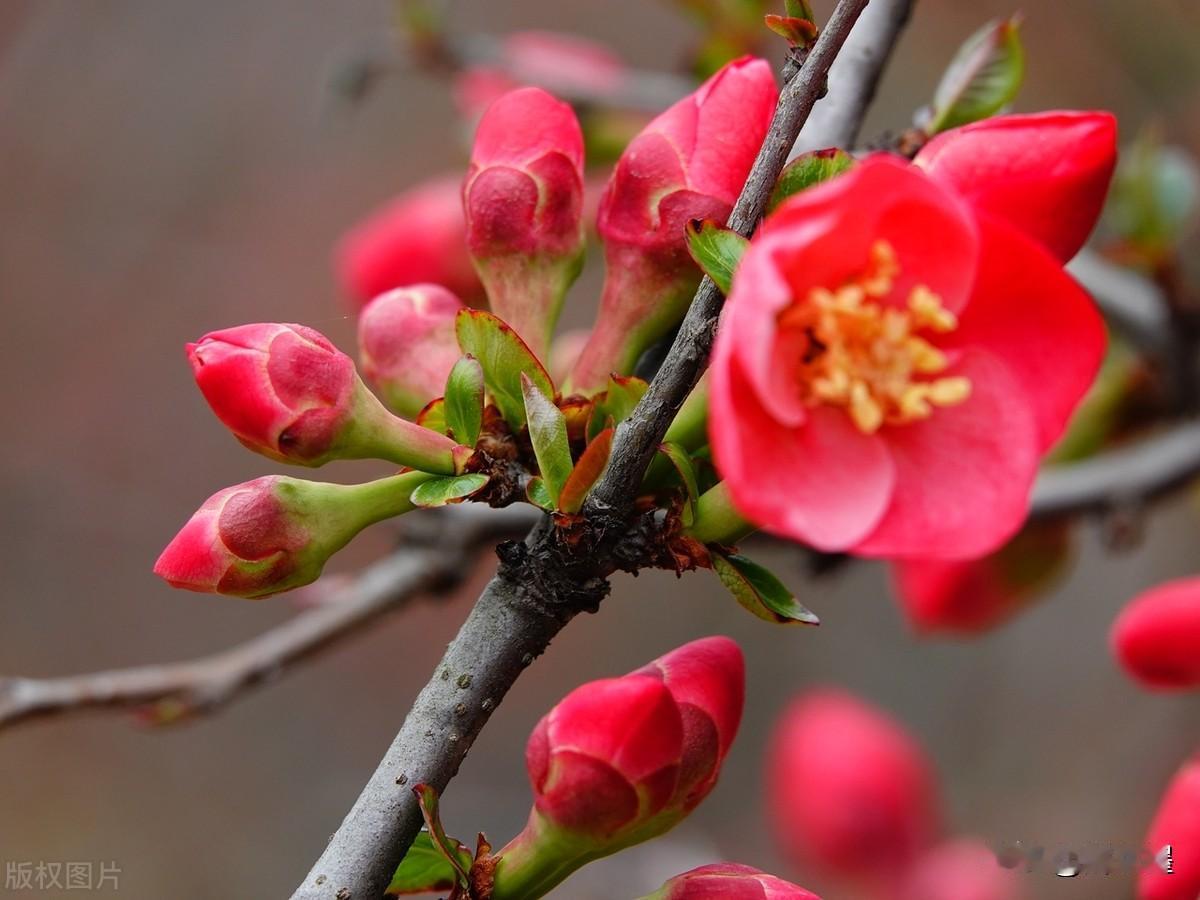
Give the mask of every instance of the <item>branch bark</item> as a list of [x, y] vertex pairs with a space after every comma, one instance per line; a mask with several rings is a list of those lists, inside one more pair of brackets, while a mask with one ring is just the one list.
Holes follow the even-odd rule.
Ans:
[[850, 148], [854, 146], [866, 112], [874, 97], [884, 70], [901, 33], [909, 20], [917, 0], [875, 0], [863, 13], [860, 21], [846, 42], [830, 72], [828, 95], [815, 106], [796, 143], [793, 154], [831, 147]]
[[443, 511], [436, 528], [365, 570], [352, 584], [333, 593], [319, 605], [239, 645], [202, 658], [180, 662], [135, 667], [56, 678], [0, 677], [0, 729], [39, 717], [98, 708], [122, 708], [160, 705], [158, 719], [164, 723], [215, 711], [323, 649], [426, 592], [451, 590], [470, 572], [470, 563], [485, 542], [527, 528], [532, 516], [523, 509], [488, 511], [463, 508]]
[[[293, 896], [293, 900], [361, 900], [379, 897], [420, 829], [421, 815], [410, 786], [423, 782], [442, 794], [479, 732], [524, 668], [543, 652], [555, 635], [579, 612], [595, 610], [608, 591], [607, 575], [623, 566], [622, 543], [638, 540], [638, 522], [631, 527], [628, 515], [631, 500], [668, 425], [707, 362], [721, 300], [712, 283], [705, 278], [662, 370], [626, 425], [621, 428], [607, 474], [592, 493], [602, 495], [584, 508], [588, 527], [579, 543], [564, 542], [550, 519], [544, 519], [523, 542], [500, 546], [501, 565], [420, 695], [374, 774], [317, 862]], [[804, 64], [785, 85], [770, 130], [731, 217], [730, 226], [747, 235], [757, 224], [775, 181], [804, 122], [825, 85], [829, 68], [868, 0], [841, 0]]]
[[1126, 447], [1115, 449], [1075, 463], [1046, 469], [1038, 479], [1032, 496], [1031, 516], [1040, 519], [1059, 518], [1078, 514], [1102, 512], [1142, 505], [1186, 484], [1200, 476], [1200, 421], [1188, 421]]

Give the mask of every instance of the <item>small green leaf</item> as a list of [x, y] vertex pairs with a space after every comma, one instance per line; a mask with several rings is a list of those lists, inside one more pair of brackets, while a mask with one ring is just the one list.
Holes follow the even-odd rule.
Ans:
[[416, 417], [416, 424], [442, 434], [448, 434], [449, 428], [446, 418], [446, 412], [444, 398], [436, 398], [428, 403]]
[[747, 239], [712, 219], [689, 221], [686, 230], [689, 253], [699, 266], [716, 284], [725, 295], [730, 292], [734, 272], [749, 243]]
[[587, 446], [572, 470], [564, 485], [559, 498], [559, 506], [562, 511], [568, 513], [575, 513], [580, 510], [589, 491], [605, 470], [611, 451], [614, 429], [608, 428], [595, 437]]
[[1019, 33], [1021, 16], [1016, 14], [1006, 19], [993, 20], [972, 35], [963, 43], [945, 72], [935, 92], [928, 132], [934, 134], [989, 117], [1007, 106], [1016, 96], [1024, 77], [1024, 52]]
[[553, 402], [526, 376], [522, 373], [521, 380], [524, 404], [530, 438], [541, 475], [551, 496], [556, 504], [573, 466], [565, 417]]
[[457, 502], [467, 498], [481, 490], [489, 482], [489, 476], [481, 473], [470, 473], [460, 475], [436, 478], [424, 482], [416, 487], [411, 495], [411, 501], [415, 506], [425, 508], [434, 508]]
[[474, 357], [468, 354], [459, 359], [453, 367], [447, 379], [445, 394], [445, 417], [452, 435], [459, 443], [473, 448], [478, 441], [483, 419], [485, 385], [482, 367]]
[[765, 621], [783, 624], [794, 624], [819, 625], [819, 618], [800, 603], [775, 575], [765, 568], [743, 556], [737, 554], [725, 555], [713, 552], [712, 561], [714, 570], [722, 582], [744, 608]]
[[802, 191], [843, 173], [856, 163], [852, 155], [838, 147], [807, 152], [788, 163], [781, 173], [768, 203], [768, 211], [772, 211], [785, 200]]
[[[434, 844], [428, 830], [421, 830], [394, 874], [386, 893], [395, 896], [426, 893], [452, 889], [458, 881], [458, 871]], [[469, 867], [472, 862], [464, 847], [459, 861]]]
[[808, 18], [796, 16], [782, 16], [775, 14], [768, 14], [764, 17], [765, 23], [770, 30], [785, 38], [791, 45], [802, 48], [806, 48], [812, 45], [818, 37], [818, 29], [814, 22]]
[[815, 23], [816, 19], [815, 14], [808, 0], [785, 0], [785, 11], [788, 17], [801, 18]]
[[555, 510], [555, 501], [546, 486], [544, 479], [538, 476], [534, 476], [528, 482], [526, 488], [526, 496], [529, 502], [548, 512]]
[[440, 853], [456, 873], [457, 881], [464, 886], [468, 883], [472, 859], [471, 855], [462, 843], [446, 834], [440, 821], [438, 794], [434, 788], [424, 783], [413, 786], [413, 791], [418, 798], [419, 804], [433, 848]]
[[553, 383], [543, 366], [512, 328], [490, 313], [475, 309], [464, 309], [459, 312], [456, 319], [456, 332], [459, 345], [463, 352], [477, 358], [482, 368], [487, 388], [505, 420], [515, 429], [522, 427], [526, 421], [521, 379], [524, 374], [547, 397], [554, 397], [555, 391]]
[[596, 398], [589, 419], [587, 435], [589, 440], [594, 440], [605, 428], [616, 426], [628, 418], [648, 388], [648, 383], [641, 379], [631, 376], [611, 376], [605, 393]]
[[698, 482], [695, 468], [689, 455], [684, 448], [676, 444], [665, 442], [660, 445], [660, 450], [668, 459], [678, 473], [687, 493], [686, 499], [682, 512], [683, 526], [689, 526], [694, 523], [695, 511], [695, 505], [699, 496]]

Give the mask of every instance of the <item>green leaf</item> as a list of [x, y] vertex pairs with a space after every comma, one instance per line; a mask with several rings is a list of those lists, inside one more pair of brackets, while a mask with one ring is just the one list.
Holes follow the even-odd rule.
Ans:
[[[458, 871], [434, 844], [428, 830], [421, 830], [394, 874], [386, 893], [394, 896], [425, 893], [452, 889], [459, 880]], [[461, 863], [468, 867], [471, 863], [470, 855], [462, 847]]]
[[1183, 148], [1164, 144], [1157, 128], [1146, 128], [1141, 132], [1131, 146], [1123, 149], [1104, 214], [1106, 226], [1134, 248], [1149, 254], [1152, 261], [1176, 247], [1194, 225], [1200, 200], [1200, 168], [1195, 159]]
[[559, 498], [559, 506], [562, 511], [568, 513], [576, 513], [581, 509], [587, 494], [606, 468], [611, 451], [614, 429], [609, 427], [595, 437], [587, 446], [572, 470], [564, 485]]
[[436, 398], [426, 405], [416, 417], [416, 424], [442, 434], [448, 434], [449, 428], [446, 418], [446, 412], [444, 398]]
[[425, 784], [414, 785], [413, 791], [418, 797], [419, 804], [433, 848], [440, 853], [455, 872], [459, 883], [465, 886], [469, 881], [469, 873], [472, 861], [471, 855], [459, 841], [446, 835], [440, 821], [438, 795], [435, 789]]
[[464, 309], [459, 312], [456, 319], [456, 332], [460, 349], [478, 360], [483, 370], [486, 386], [503, 417], [515, 430], [526, 423], [521, 379], [524, 374], [546, 397], [554, 397], [555, 391], [553, 383], [543, 366], [512, 328], [490, 313], [475, 309]]
[[716, 284], [725, 295], [730, 292], [734, 272], [749, 243], [747, 239], [711, 219], [689, 221], [686, 232], [689, 253], [699, 266]]
[[804, 48], [811, 46], [816, 40], [818, 36], [818, 30], [814, 22], [809, 18], [793, 16], [782, 16], [775, 14], [766, 14], [765, 23], [770, 30], [783, 37], [793, 46]]
[[593, 440], [606, 428], [616, 426], [628, 418], [648, 388], [648, 382], [632, 376], [611, 376], [605, 393], [595, 399], [588, 425], [588, 440]]
[[542, 478], [550, 495], [556, 504], [573, 466], [565, 417], [553, 402], [527, 376], [521, 374], [521, 383], [530, 439]]
[[944, 74], [935, 92], [931, 119], [927, 132], [934, 134], [989, 117], [1007, 106], [1015, 97], [1023, 80], [1025, 64], [1023, 47], [1019, 35], [1020, 15], [1016, 14], [1006, 19], [993, 20], [969, 37], [960, 48]]
[[481, 490], [489, 482], [489, 476], [481, 473], [470, 473], [459, 475], [435, 478], [424, 482], [414, 489], [410, 499], [415, 506], [425, 508], [434, 508], [461, 501]]
[[787, 164], [781, 173], [768, 203], [768, 212], [773, 210], [785, 200], [798, 193], [845, 172], [855, 164], [853, 156], [844, 150], [835, 148], [806, 152]]
[[538, 476], [534, 476], [528, 482], [526, 488], [526, 496], [529, 502], [548, 512], [555, 510], [555, 501], [546, 486], [544, 479]]
[[816, 615], [799, 603], [783, 583], [769, 570], [741, 555], [733, 554], [726, 556], [713, 551], [712, 560], [714, 570], [722, 582], [744, 608], [765, 621], [782, 624], [794, 624], [819, 625], [819, 620]]
[[785, 0], [785, 12], [789, 17], [806, 19], [811, 22], [816, 22], [815, 14], [808, 0]]
[[695, 505], [699, 496], [698, 482], [695, 468], [687, 451], [681, 446], [668, 442], [664, 442], [659, 446], [660, 451], [667, 457], [678, 473], [687, 493], [686, 499], [682, 512], [683, 526], [689, 526], [694, 523], [695, 513]]
[[474, 357], [468, 354], [459, 359], [453, 367], [447, 379], [445, 391], [445, 417], [453, 438], [462, 444], [472, 448], [477, 443], [482, 426], [484, 406], [485, 383], [482, 366]]

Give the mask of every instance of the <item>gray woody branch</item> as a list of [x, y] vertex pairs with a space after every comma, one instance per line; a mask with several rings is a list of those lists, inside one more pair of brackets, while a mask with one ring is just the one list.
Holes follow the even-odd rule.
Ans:
[[[705, 367], [721, 298], [706, 278], [665, 363], [629, 422], [619, 431], [610, 465], [585, 512], [591, 533], [575, 545], [561, 542], [555, 526], [545, 518], [523, 542], [500, 545], [501, 567], [477, 602], [361, 794], [317, 862], [293, 896], [294, 900], [376, 900], [420, 829], [422, 818], [410, 786], [422, 782], [443, 793], [484, 724], [517, 678], [577, 613], [596, 609], [608, 592], [607, 576], [637, 554], [635, 526], [631, 537], [628, 507], [669, 422]], [[841, 0], [803, 65], [784, 86], [771, 128], [732, 215], [730, 225], [745, 234], [752, 231], [802, 125], [824, 87], [829, 68], [868, 0]]]

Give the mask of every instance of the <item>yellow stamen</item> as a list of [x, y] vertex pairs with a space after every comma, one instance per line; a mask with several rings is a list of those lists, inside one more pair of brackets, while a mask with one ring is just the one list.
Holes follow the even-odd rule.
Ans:
[[800, 330], [807, 340], [800, 364], [801, 392], [809, 405], [825, 404], [843, 407], [859, 430], [872, 434], [885, 425], [900, 425], [932, 416], [937, 409], [962, 403], [971, 395], [971, 382], [964, 376], [937, 377], [950, 366], [946, 354], [920, 333], [946, 334], [958, 327], [957, 317], [943, 306], [940, 298], [924, 284], [914, 287], [901, 305], [891, 298], [900, 269], [895, 251], [886, 241], [875, 242], [863, 274], [834, 289], [817, 287], [779, 316], [779, 328]]

